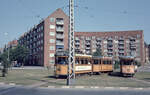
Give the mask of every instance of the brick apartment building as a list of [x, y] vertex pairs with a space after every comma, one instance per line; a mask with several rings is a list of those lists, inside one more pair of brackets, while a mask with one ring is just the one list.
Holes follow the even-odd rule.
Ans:
[[8, 44], [6, 44], [3, 50], [3, 51], [7, 51], [8, 49], [12, 49], [16, 47], [18, 45], [18, 41], [17, 40], [13, 40], [13, 41], [8, 42]]
[[[26, 65], [43, 65], [41, 66], [53, 65], [55, 62], [55, 56], [56, 51], [67, 50], [68, 50], [68, 29], [69, 17], [60, 9], [58, 9], [49, 16], [43, 20], [37, 25], [36, 25], [31, 29], [20, 37], [18, 41], [20, 45], [25, 45], [30, 51], [29, 59], [29, 63]], [[145, 59], [144, 42], [143, 31], [141, 30], [134, 30], [136, 31], [132, 31], [104, 32], [75, 32], [75, 52], [79, 53], [92, 54], [95, 50], [96, 52], [96, 48], [100, 48], [102, 51], [104, 56], [116, 56], [116, 57], [124, 55], [127, 56], [135, 56], [137, 60], [143, 63], [144, 63]]]
[[96, 48], [100, 48], [102, 52], [103, 56], [109, 56], [118, 58], [116, 57], [121, 56], [132, 56], [136, 57], [136, 60], [141, 62], [144, 63], [145, 61], [144, 41], [143, 32], [142, 30], [141, 30], [137, 30], [133, 31], [127, 31], [109, 32], [75, 32], [75, 51], [78, 52], [82, 52], [87, 54], [91, 54], [96, 51]]
[[144, 48], [145, 52], [145, 63], [149, 63], [150, 61], [150, 46], [149, 48], [150, 44], [149, 46], [145, 41], [145, 46], [144, 44], [145, 50]]
[[36, 25], [22, 36], [18, 39], [19, 44], [27, 46], [28, 49], [30, 50], [29, 61], [28, 65], [42, 65], [46, 66], [52, 64], [54, 64], [55, 60], [55, 58], [54, 56], [56, 51], [63, 50], [67, 50], [68, 48], [68, 23], [69, 19], [67, 15], [60, 9], [57, 9], [56, 11], [52, 13], [52, 14], [42, 21], [37, 25]]

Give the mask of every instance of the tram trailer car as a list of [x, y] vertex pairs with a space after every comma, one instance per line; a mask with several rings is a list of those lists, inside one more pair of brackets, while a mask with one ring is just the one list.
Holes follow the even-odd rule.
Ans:
[[107, 73], [112, 72], [113, 72], [113, 63], [112, 65], [113, 61], [112, 63], [112, 57], [93, 57], [92, 60], [92, 66], [93, 64], [92, 69], [93, 67], [92, 72], [100, 73], [103, 72], [109, 72]]

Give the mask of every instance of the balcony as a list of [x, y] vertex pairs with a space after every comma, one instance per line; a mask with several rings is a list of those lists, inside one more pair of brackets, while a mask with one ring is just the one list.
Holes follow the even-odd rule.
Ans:
[[75, 42], [75, 45], [80, 45], [80, 42]]
[[107, 47], [107, 49], [113, 49], [113, 47]]
[[124, 44], [124, 41], [119, 41], [118, 45], [119, 44], [122, 44], [120, 45]]
[[86, 40], [89, 41], [92, 39], [90, 37], [86, 37]]
[[90, 53], [89, 49], [87, 52], [86, 50], [86, 54], [89, 54]]
[[90, 42], [86, 42], [86, 45], [90, 45]]
[[80, 49], [80, 47], [79, 46], [75, 46], [75, 49]]
[[111, 57], [113, 56], [113, 53], [107, 53], [108, 56]]
[[108, 50], [108, 53], [113, 53], [113, 50]]
[[64, 45], [64, 43], [62, 42], [56, 41], [56, 45]]
[[60, 39], [64, 39], [64, 35], [62, 34], [63, 35], [59, 34], [56, 34], [56, 38]]
[[136, 48], [136, 44], [130, 44], [130, 48]]
[[62, 18], [56, 18], [56, 24], [59, 25], [63, 25], [64, 23], [64, 19]]
[[96, 48], [101, 48], [101, 45], [96, 45]]
[[74, 38], [76, 39], [74, 40], [79, 41], [79, 38], [77, 37]]
[[136, 38], [132, 37], [128, 38], [131, 40], [136, 40]]
[[92, 49], [90, 47], [86, 47], [86, 49]]
[[119, 50], [118, 53], [124, 53], [124, 50]]
[[118, 46], [118, 49], [124, 49], [124, 46]]
[[64, 30], [64, 28], [58, 28], [57, 26], [56, 31], [59, 32], [63, 32]]
[[101, 45], [101, 42], [96, 42], [97, 45]]
[[112, 41], [113, 39], [112, 38], [108, 38], [108, 41]]
[[108, 44], [109, 45], [113, 45], [113, 42], [108, 41], [107, 45]]
[[96, 38], [97, 41], [101, 41], [103, 39], [100, 38]]
[[56, 24], [59, 25], [63, 25], [64, 23], [64, 21], [62, 20], [56, 20]]

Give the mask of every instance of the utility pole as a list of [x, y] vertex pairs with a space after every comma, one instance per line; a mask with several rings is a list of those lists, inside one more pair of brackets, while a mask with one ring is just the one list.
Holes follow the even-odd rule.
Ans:
[[68, 72], [67, 81], [67, 85], [71, 85], [73, 81], [75, 78], [75, 66], [74, 51], [74, 0], [69, 0], [69, 41], [68, 39], [69, 43], [69, 53], [68, 62], [69, 60], [68, 67]]
[[[10, 52], [9, 47], [10, 49], [10, 44], [9, 41], [7, 47], [8, 51], [7, 49], [8, 52], [7, 59], [9, 63], [10, 57], [9, 59], [10, 53], [9, 55]], [[8, 39], [8, 33], [6, 33], [8, 32], [4, 33], [4, 34]]]

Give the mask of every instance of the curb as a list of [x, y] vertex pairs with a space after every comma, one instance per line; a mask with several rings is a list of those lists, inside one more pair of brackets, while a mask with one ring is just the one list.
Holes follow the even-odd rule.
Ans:
[[106, 87], [92, 86], [58, 86], [60, 87], [54, 86], [49, 86], [45, 88], [57, 88], [70, 89], [74, 88], [75, 89], [86, 89], [84, 88], [93, 89], [99, 89], [112, 90], [116, 89], [125, 90], [150, 90], [150, 86], [149, 88], [139, 88], [125, 87]]
[[13, 83], [8, 83], [0, 82], [0, 85], [6, 85], [15, 86], [17, 84]]

